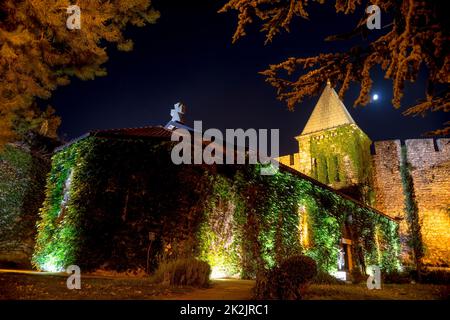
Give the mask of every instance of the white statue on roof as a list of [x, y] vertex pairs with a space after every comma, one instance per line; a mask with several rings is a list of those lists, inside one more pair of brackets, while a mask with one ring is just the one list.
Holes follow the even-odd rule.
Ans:
[[174, 108], [170, 110], [171, 119], [165, 126], [165, 128], [170, 130], [174, 130], [178, 128], [182, 128], [187, 130], [189, 131], [193, 131], [193, 129], [185, 125], [185, 119], [184, 117], [186, 113], [186, 107], [183, 103], [179, 102], [178, 101], [175, 105], [174, 103]]
[[180, 102], [178, 102], [174, 105], [174, 109], [171, 109], [170, 115], [172, 116], [171, 121], [180, 123], [184, 123], [184, 115], [186, 111], [186, 108], [184, 104]]

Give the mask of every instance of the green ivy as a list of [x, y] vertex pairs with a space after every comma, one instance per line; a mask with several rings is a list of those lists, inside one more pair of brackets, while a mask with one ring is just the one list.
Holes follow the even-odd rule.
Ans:
[[350, 125], [346, 125], [317, 134], [310, 137], [310, 146], [311, 158], [315, 159], [315, 166], [313, 162], [312, 176], [316, 179], [325, 184], [330, 184], [336, 187], [348, 184], [348, 175], [345, 158], [348, 157], [350, 168], [361, 185], [366, 186], [370, 185], [371, 162], [370, 149], [371, 141], [362, 131]]
[[408, 246], [412, 249], [414, 262], [416, 269], [420, 271], [421, 265], [421, 261], [424, 255], [424, 247], [421, 234], [421, 227], [419, 221], [419, 216], [417, 203], [414, 190], [413, 181], [411, 174], [411, 166], [407, 158], [407, 151], [406, 146], [402, 146], [401, 151], [401, 155], [400, 174], [401, 174], [403, 190], [406, 215], [406, 219], [408, 226]]
[[238, 240], [241, 231], [237, 222], [242, 210], [241, 200], [234, 189], [233, 182], [229, 179], [223, 176], [217, 175], [216, 176], [208, 175], [208, 180], [211, 184], [209, 188], [210, 192], [204, 204], [204, 215], [197, 236], [199, 240], [199, 258], [209, 263], [213, 270], [219, 267], [223, 273], [230, 276], [241, 273], [240, 248]]
[[[33, 243], [35, 235], [35, 225], [39, 209], [44, 199], [44, 191], [46, 174], [50, 169], [49, 161], [40, 155], [32, 152], [22, 146], [9, 144], [0, 151], [0, 251], [7, 253], [11, 251], [16, 251], [23, 250], [24, 258], [22, 263], [28, 268], [29, 262], [25, 256], [31, 256], [33, 249]], [[20, 248], [17, 247], [17, 243], [21, 244]]]
[[[145, 267], [149, 230], [158, 235], [151, 248], [151, 263], [154, 268], [158, 261], [194, 256], [208, 262], [213, 268], [218, 267], [228, 274], [239, 274], [244, 278], [254, 277], [258, 272], [278, 265], [287, 257], [303, 252], [314, 258], [322, 270], [331, 271], [335, 269], [343, 225], [352, 217], [352, 226], [359, 246], [368, 260], [375, 258], [378, 251], [374, 239], [375, 229], [380, 230], [383, 257], [379, 258], [386, 268], [390, 268], [389, 261], [398, 262], [396, 223], [300, 176], [282, 170], [271, 176], [261, 176], [259, 166], [197, 165], [175, 166], [170, 159], [171, 143], [149, 140], [109, 139], [90, 137], [66, 147], [53, 157], [53, 166], [47, 181], [47, 195], [38, 224], [38, 238], [33, 261], [36, 267], [61, 269], [70, 264], [76, 264], [85, 269], [94, 269], [102, 266], [118, 270]], [[311, 245], [304, 249], [299, 237], [300, 220], [299, 209], [302, 205], [306, 208], [311, 233]], [[70, 190], [66, 190], [67, 180], [72, 171]], [[64, 193], [68, 201], [64, 203]]]

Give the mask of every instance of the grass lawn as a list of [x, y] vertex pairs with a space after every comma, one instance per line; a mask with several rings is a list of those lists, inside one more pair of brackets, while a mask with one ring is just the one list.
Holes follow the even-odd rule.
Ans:
[[[88, 299], [153, 299], [164, 300], [168, 299], [191, 300], [231, 300], [236, 299], [247, 300], [251, 299], [254, 281], [230, 279], [222, 280], [212, 280], [209, 288], [201, 289], [186, 287], [167, 287], [151, 283], [148, 278], [128, 277], [118, 277], [82, 276], [81, 290], [68, 290], [66, 286], [66, 276], [55, 275], [33, 274], [0, 273], [0, 300], [37, 299], [53, 300], [58, 299], [69, 300]], [[364, 284], [355, 285], [351, 284], [341, 285], [320, 285], [314, 284], [309, 287], [304, 299], [309, 300], [353, 300], [376, 299], [399, 300], [433, 300], [450, 299], [450, 286], [442, 285], [408, 284], [383, 284], [381, 290], [368, 290]]]
[[38, 299], [49, 300], [54, 300], [104, 299], [108, 300], [113, 299], [161, 299], [161, 296], [169, 298], [176, 294], [180, 294], [191, 291], [193, 288], [179, 288], [167, 287], [151, 283], [147, 278], [124, 278], [92, 277], [81, 277], [81, 290], [71, 290], [67, 289], [66, 282], [67, 277], [55, 275], [34, 275], [12, 274], [4, 274], [0, 273], [0, 300]]
[[368, 290], [365, 284], [360, 284], [356, 285], [352, 284], [348, 284], [344, 285], [311, 285], [306, 293], [305, 300], [322, 300], [326, 299], [331, 300], [372, 300], [376, 299], [391, 300], [435, 300], [450, 299], [450, 286], [442, 285], [416, 284], [383, 284], [381, 290]]

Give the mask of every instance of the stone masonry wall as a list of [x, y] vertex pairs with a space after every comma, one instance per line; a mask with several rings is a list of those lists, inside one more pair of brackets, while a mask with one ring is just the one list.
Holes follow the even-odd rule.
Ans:
[[400, 218], [400, 237], [402, 245], [402, 255], [403, 261], [409, 261], [409, 249], [406, 244], [407, 240], [407, 226], [404, 208], [404, 198], [402, 182], [400, 171], [401, 148], [401, 144], [400, 140], [394, 140], [390, 141], [380, 141], [374, 142], [375, 153], [372, 157], [373, 163], [373, 183], [375, 194], [375, 207], [379, 210], [394, 218]]
[[[419, 211], [419, 222], [421, 226], [422, 237], [425, 248], [425, 256], [423, 260], [424, 265], [450, 267], [450, 139], [440, 139], [436, 141], [437, 151], [434, 145], [433, 139], [414, 139], [405, 141], [407, 152], [407, 159], [411, 167], [415, 197]], [[377, 209], [393, 217], [401, 218], [400, 227], [400, 233], [403, 246], [403, 258], [405, 262], [409, 262], [409, 250], [406, 243], [407, 224], [404, 209], [404, 198], [402, 181], [400, 173], [401, 157], [401, 145], [400, 140], [374, 142], [375, 152], [373, 156], [373, 180], [376, 197], [375, 201]]]
[[407, 159], [412, 167], [411, 172], [413, 179], [415, 195], [419, 211], [419, 220], [421, 227], [423, 241], [425, 248], [425, 254], [423, 262], [426, 265], [450, 267], [450, 139], [440, 139], [436, 141], [436, 149], [432, 139], [415, 139], [405, 141], [407, 152]]

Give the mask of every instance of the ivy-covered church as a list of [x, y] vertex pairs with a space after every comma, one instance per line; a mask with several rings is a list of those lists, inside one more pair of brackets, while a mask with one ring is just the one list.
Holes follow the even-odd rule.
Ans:
[[381, 211], [400, 222], [401, 258], [403, 264], [417, 268], [421, 266], [429, 268], [450, 268], [450, 139], [409, 139], [403, 142], [398, 140], [372, 142], [359, 126], [355, 122], [331, 85], [328, 82], [302, 132], [295, 138], [298, 142], [299, 149], [297, 153], [280, 157], [279, 161], [295, 170], [336, 189]]
[[[101, 269], [121, 271], [142, 269], [151, 272], [161, 261], [194, 256], [209, 263], [215, 276], [238, 276], [246, 278], [254, 277], [259, 270], [273, 267], [290, 255], [303, 253], [315, 259], [320, 269], [335, 274], [339, 271], [344, 274], [352, 270], [359, 270], [364, 273], [367, 266], [375, 264], [387, 272], [400, 268], [400, 247], [397, 221], [384, 213], [322, 182], [321, 152], [327, 155], [329, 151], [316, 149], [318, 162], [314, 166], [314, 174], [309, 176], [281, 163], [276, 175], [260, 175], [260, 165], [175, 165], [171, 160], [171, 150], [175, 144], [171, 140], [173, 127], [157, 127], [93, 131], [57, 149], [52, 159], [52, 168], [47, 180], [46, 199], [41, 209], [33, 264], [39, 270], [59, 271], [75, 263], [84, 271]], [[362, 160], [363, 154], [349, 154], [347, 161], [350, 174], [336, 171], [333, 182], [345, 184], [346, 179], [365, 178], [365, 170], [352, 165]], [[356, 138], [361, 143], [366, 143], [367, 137], [362, 134]], [[356, 130], [352, 125], [347, 131]]]

